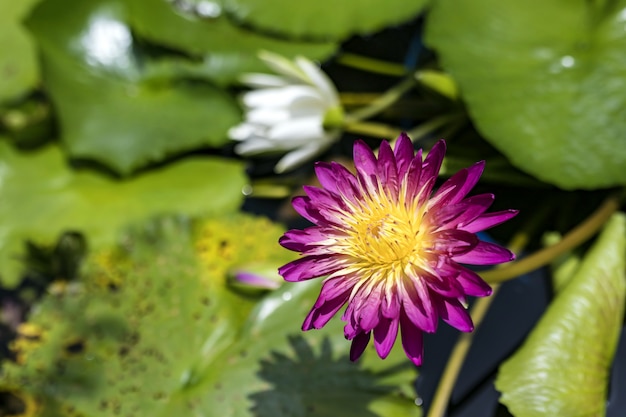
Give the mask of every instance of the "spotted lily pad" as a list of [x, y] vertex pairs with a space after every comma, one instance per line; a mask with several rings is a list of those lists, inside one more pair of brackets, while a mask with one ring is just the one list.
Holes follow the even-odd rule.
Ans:
[[605, 411], [609, 373], [623, 321], [626, 290], [625, 256], [626, 250], [626, 215], [619, 213], [611, 218], [593, 247], [581, 262], [570, 282], [560, 292], [521, 348], [501, 366], [496, 383], [497, 389], [502, 392], [501, 400], [516, 417], [570, 416], [574, 417], [603, 416]]
[[484, 137], [508, 157], [514, 165], [540, 179], [566, 189], [607, 187], [626, 184], [626, 56], [623, 52], [626, 47], [626, 1], [597, 2], [549, 0], [513, 1], [483, 0], [442, 0], [434, 2], [427, 21], [427, 42], [436, 49], [443, 65], [459, 83], [461, 92], [474, 122]]

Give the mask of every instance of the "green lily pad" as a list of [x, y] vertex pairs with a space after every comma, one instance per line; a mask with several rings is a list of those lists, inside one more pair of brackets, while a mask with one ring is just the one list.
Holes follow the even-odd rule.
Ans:
[[[326, 60], [337, 48], [337, 43], [332, 41], [317, 42], [282, 39], [265, 35], [233, 24], [224, 13], [222, 3], [218, 1], [202, 1], [196, 5], [213, 6], [215, 13], [212, 17], [204, 17], [180, 10], [170, 2], [159, 0], [131, 0], [129, 4], [131, 25], [138, 34], [155, 43], [179, 50], [199, 58], [193, 61], [181, 58], [167, 57], [153, 63], [150, 69], [157, 74], [179, 73], [211, 79], [221, 84], [234, 82], [242, 73], [267, 71], [267, 67], [258, 57], [259, 50], [267, 50], [287, 56], [302, 55], [315, 60]], [[192, 2], [179, 2], [186, 4], [191, 6]]]
[[304, 38], [325, 39], [341, 39], [353, 34], [365, 34], [380, 30], [388, 26], [403, 23], [417, 16], [427, 4], [429, 0], [394, 0], [390, 1], [372, 0], [363, 0], [358, 2], [347, 0], [304, 0], [296, 2], [285, 0], [226, 0], [227, 10], [235, 15], [238, 19], [270, 33], [278, 33], [282, 35]]
[[458, 82], [470, 114], [481, 133], [519, 168], [545, 181], [566, 189], [584, 188], [589, 189], [626, 184], [626, 66], [624, 21], [626, 14], [626, 1], [604, 2], [565, 2], [557, 0], [508, 1], [486, 0], [443, 0], [434, 2], [427, 21], [427, 42], [436, 49], [443, 65]]
[[606, 404], [609, 372], [623, 321], [626, 286], [626, 215], [619, 213], [610, 219], [594, 246], [585, 257], [569, 283], [560, 292], [521, 348], [501, 366], [496, 383], [496, 388], [502, 392], [501, 400], [516, 417], [569, 416], [574, 417], [603, 416]]
[[410, 396], [415, 372], [402, 353], [396, 351], [384, 362], [378, 359], [369, 364], [376, 352], [366, 352], [363, 362], [353, 364], [347, 358], [349, 344], [343, 337], [338, 319], [328, 329], [303, 334], [299, 329], [304, 314], [315, 300], [319, 282], [287, 285], [263, 298], [253, 307], [258, 298], [237, 295], [226, 288], [226, 271], [251, 259], [280, 264], [294, 256], [275, 243], [281, 233], [280, 228], [266, 220], [238, 215], [190, 222], [182, 218], [162, 218], [133, 228], [122, 240], [123, 244], [118, 249], [98, 251], [89, 256], [82, 281], [63, 288], [52, 289], [20, 330], [21, 337], [14, 343], [18, 363], [5, 362], [0, 385], [36, 399], [43, 416], [88, 416], [130, 415], [228, 417], [233, 416], [279, 417], [284, 416], [419, 416], [420, 411]]
[[237, 209], [242, 199], [241, 189], [246, 182], [241, 164], [221, 159], [209, 158], [190, 158], [157, 170], [148, 172], [126, 181], [119, 181], [88, 171], [73, 171], [66, 166], [62, 153], [58, 148], [53, 146], [31, 153], [20, 153], [9, 146], [5, 140], [0, 140], [0, 234], [0, 275], [3, 285], [10, 286], [17, 284], [21, 272], [24, 241], [28, 239], [45, 243], [54, 241], [63, 230], [76, 230], [85, 233], [91, 248], [113, 242], [122, 225], [162, 212], [178, 212], [190, 214], [219, 213]]
[[36, 53], [34, 45], [26, 30], [22, 26], [22, 20], [28, 12], [39, 0], [25, 0], [15, 2], [7, 1], [0, 3], [0, 51], [3, 51], [0, 55], [0, 103], [18, 98], [29, 92], [39, 80], [39, 71]]
[[126, 3], [113, 0], [88, 0], [69, 6], [65, 0], [47, 0], [39, 5], [28, 20], [28, 26], [39, 42], [42, 51], [45, 85], [58, 113], [62, 140], [67, 150], [73, 157], [92, 159], [104, 164], [123, 175], [181, 153], [209, 146], [218, 147], [228, 142], [226, 130], [240, 120], [240, 111], [236, 102], [228, 93], [206, 82], [195, 82], [175, 76], [155, 81], [146, 69], [151, 58], [137, 43], [126, 21]]

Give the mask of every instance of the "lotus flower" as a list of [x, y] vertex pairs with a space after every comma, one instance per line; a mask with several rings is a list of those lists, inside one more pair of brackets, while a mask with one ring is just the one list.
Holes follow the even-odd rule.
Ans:
[[494, 199], [493, 194], [467, 195], [477, 182], [484, 168], [483, 161], [457, 173], [446, 181], [436, 192], [432, 193], [445, 153], [445, 141], [439, 141], [422, 161], [422, 150], [415, 154], [411, 140], [404, 134], [399, 137], [394, 149], [386, 141], [382, 142], [377, 157], [363, 141], [354, 143], [355, 175], [339, 164], [318, 162], [314, 168], [322, 188], [305, 186], [306, 195], [293, 199], [294, 210], [316, 225], [303, 230], [289, 230], [280, 240], [280, 244], [288, 249], [301, 253], [302, 257], [278, 269], [284, 280], [292, 282], [324, 277], [319, 297], [303, 323], [303, 330], [320, 329], [346, 304], [343, 316], [345, 337], [352, 341], [350, 356], [353, 361], [359, 358], [373, 336], [376, 351], [381, 358], [388, 356], [400, 330], [403, 349], [409, 359], [418, 366], [423, 362], [423, 332], [435, 333], [439, 319], [464, 332], [473, 331], [473, 323], [466, 309], [466, 296], [489, 296], [492, 290], [477, 274], [463, 265], [492, 265], [514, 260], [514, 254], [497, 244], [481, 241], [476, 233], [500, 224], [516, 215], [518, 211], [510, 210], [486, 213]]
[[340, 136], [340, 127], [343, 117], [343, 111], [339, 101], [337, 92], [331, 81], [319, 67], [304, 57], [297, 57], [293, 62], [281, 56], [266, 52], [260, 55], [267, 65], [281, 75], [249, 74], [242, 79], [244, 83], [255, 89], [244, 94], [242, 100], [245, 110], [245, 121], [229, 130], [230, 138], [241, 142], [234, 148], [236, 152], [245, 156], [286, 153], [276, 164], [275, 171], [281, 173], [292, 169], [322, 153], [332, 145]]

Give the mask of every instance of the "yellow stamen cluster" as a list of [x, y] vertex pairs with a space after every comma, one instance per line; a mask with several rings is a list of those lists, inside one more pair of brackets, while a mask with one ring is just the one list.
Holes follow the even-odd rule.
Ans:
[[427, 231], [423, 221], [425, 209], [417, 206], [413, 200], [410, 204], [406, 205], [403, 198], [397, 199], [382, 191], [360, 201], [358, 206], [348, 203], [351, 213], [345, 217], [345, 231], [347, 235], [343, 242], [343, 253], [351, 257], [355, 261], [351, 269], [369, 271], [363, 278], [375, 276], [389, 278], [406, 269], [407, 265], [423, 265], [423, 247], [428, 246]]

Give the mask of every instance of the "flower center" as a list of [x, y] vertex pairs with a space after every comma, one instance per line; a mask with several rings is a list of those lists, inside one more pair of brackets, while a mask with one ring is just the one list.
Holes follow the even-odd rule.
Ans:
[[385, 269], [389, 268], [402, 270], [408, 262], [417, 262], [421, 255], [425, 233], [421, 224], [421, 209], [416, 212], [386, 198], [382, 197], [375, 202], [366, 203], [361, 207], [362, 211], [355, 211], [352, 226], [349, 233], [348, 253], [359, 260], [359, 265], [363, 268]]

